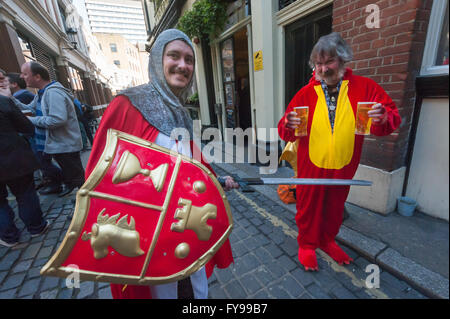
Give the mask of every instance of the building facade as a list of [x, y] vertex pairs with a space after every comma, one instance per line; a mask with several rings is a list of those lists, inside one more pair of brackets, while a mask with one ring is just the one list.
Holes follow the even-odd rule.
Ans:
[[141, 0], [124, 0], [120, 1], [110, 0], [86, 0], [85, 3], [90, 26], [92, 33], [100, 33], [117, 34], [122, 36], [133, 44], [140, 42], [145, 42], [147, 38], [147, 34]]
[[107, 64], [116, 66], [117, 70], [114, 74], [114, 81], [118, 83], [122, 83], [123, 88], [135, 86], [148, 82], [143, 78], [142, 69], [146, 69], [146, 66], [141, 65], [141, 61], [138, 46], [134, 45], [122, 36], [118, 34], [98, 33], [92, 33], [97, 38], [100, 48], [106, 59]]
[[112, 97], [108, 85], [89, 56], [89, 49], [82, 29], [81, 20], [70, 0], [49, 0], [31, 1], [5, 0], [0, 3], [0, 38], [2, 39], [0, 67], [8, 72], [20, 72], [21, 65], [27, 61], [37, 61], [44, 65], [48, 68], [51, 78], [60, 82], [66, 87], [72, 89], [78, 99], [85, 103], [96, 106], [108, 103]]
[[[353, 187], [347, 201], [385, 215], [395, 210], [398, 196], [407, 195], [418, 201], [418, 209], [425, 213], [449, 221], [448, 183], [449, 159], [448, 151], [448, 0], [395, 1], [321, 0], [276, 0], [228, 1], [228, 23], [223, 32], [210, 42], [199, 42], [196, 46], [196, 71], [202, 124], [223, 128], [252, 127], [252, 143], [262, 142], [273, 152], [282, 149], [284, 144], [278, 137], [268, 133], [270, 128], [276, 128], [294, 94], [310, 79], [312, 71], [308, 65], [310, 52], [319, 37], [334, 31], [339, 32], [353, 49], [354, 59], [349, 65], [357, 75], [369, 77], [382, 86], [395, 102], [402, 118], [402, 126], [389, 136], [383, 137], [368, 136], [365, 141], [360, 165], [355, 178], [373, 180], [373, 187]], [[167, 4], [161, 19], [156, 19], [149, 44], [163, 26], [172, 28], [176, 23], [162, 23], [179, 14], [175, 2], [183, 5], [181, 12], [189, 9], [194, 1], [152, 1]], [[249, 103], [242, 103], [244, 95], [249, 95]], [[266, 134], [259, 134], [261, 128], [266, 128]]]

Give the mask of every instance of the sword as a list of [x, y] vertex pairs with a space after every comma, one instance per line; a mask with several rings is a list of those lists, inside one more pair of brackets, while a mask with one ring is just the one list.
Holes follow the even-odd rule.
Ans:
[[[230, 175], [240, 186], [243, 192], [251, 192], [255, 191], [247, 186], [252, 185], [319, 185], [342, 186], [352, 185], [363, 186], [371, 186], [373, 182], [364, 180], [338, 179], [314, 178], [241, 178], [236, 175]], [[221, 185], [225, 187], [225, 179], [219, 176], [218, 180]]]

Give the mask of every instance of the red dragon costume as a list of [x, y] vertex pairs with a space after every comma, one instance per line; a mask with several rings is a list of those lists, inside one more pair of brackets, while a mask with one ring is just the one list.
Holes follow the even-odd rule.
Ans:
[[[328, 113], [328, 109], [324, 93], [320, 83], [314, 75], [308, 84], [299, 91], [290, 102], [284, 115], [278, 123], [279, 136], [285, 141], [292, 142], [299, 138], [297, 158], [297, 166], [298, 178], [323, 178], [352, 179], [358, 167], [360, 160], [364, 136], [355, 134], [355, 116], [358, 102], [366, 101], [380, 103], [384, 106], [387, 113], [387, 121], [382, 125], [372, 124], [370, 132], [376, 136], [382, 136], [390, 134], [399, 127], [401, 120], [394, 102], [381, 87], [371, 79], [353, 74], [351, 69], [347, 68], [344, 75], [338, 96], [334, 128], [332, 131]], [[310, 186], [298, 185], [297, 190], [297, 208], [296, 221], [298, 228], [299, 260], [307, 268], [317, 269], [317, 262], [314, 250], [319, 247], [340, 264], [350, 262], [351, 258], [335, 243], [335, 239], [343, 220], [344, 205], [350, 189], [350, 186]], [[285, 127], [287, 114], [292, 111], [295, 106], [309, 106], [309, 112], [307, 128], [308, 135], [304, 137], [296, 137], [293, 130]]]

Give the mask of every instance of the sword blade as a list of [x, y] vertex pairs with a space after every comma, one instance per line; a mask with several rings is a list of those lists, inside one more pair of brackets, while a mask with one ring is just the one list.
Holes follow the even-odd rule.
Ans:
[[339, 179], [310, 178], [267, 178], [245, 179], [244, 177], [243, 181], [248, 185], [328, 185], [341, 186], [348, 185], [369, 186], [373, 185], [371, 181], [361, 180]]

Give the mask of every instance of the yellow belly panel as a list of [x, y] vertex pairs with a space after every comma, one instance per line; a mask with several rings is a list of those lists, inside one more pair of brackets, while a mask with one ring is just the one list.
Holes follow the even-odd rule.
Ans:
[[331, 128], [325, 96], [320, 85], [314, 87], [318, 96], [317, 103], [313, 117], [309, 140], [309, 154], [311, 162], [318, 167], [328, 169], [340, 169], [349, 164], [353, 156], [355, 137], [355, 119], [353, 110], [347, 95], [348, 89], [348, 81], [343, 81], [340, 90], [337, 104], [334, 128], [333, 132]]

